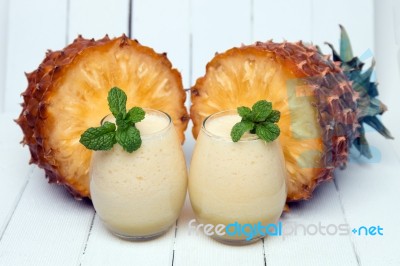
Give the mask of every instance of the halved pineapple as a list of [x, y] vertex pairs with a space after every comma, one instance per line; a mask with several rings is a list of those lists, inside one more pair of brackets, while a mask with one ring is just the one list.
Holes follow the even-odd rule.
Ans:
[[23, 142], [29, 146], [32, 157], [31, 162], [37, 164], [45, 170], [50, 182], [65, 184], [76, 197], [84, 197], [89, 196], [89, 183], [88, 172], [91, 155], [91, 151], [86, 149], [79, 141], [80, 135], [89, 127], [98, 126], [101, 119], [109, 113], [107, 98], [108, 91], [115, 86], [124, 90], [128, 97], [127, 107], [139, 106], [161, 110], [169, 114], [172, 118], [178, 134], [182, 142], [189, 117], [184, 104], [186, 97], [183, 87], [180, 73], [174, 69], [165, 54], [158, 54], [152, 49], [141, 45], [135, 40], [131, 40], [124, 36], [110, 40], [107, 36], [97, 41], [84, 39], [80, 36], [70, 45], [61, 51], [49, 52], [37, 70], [27, 75], [29, 84], [27, 90], [23, 94], [24, 98], [23, 109], [17, 122], [21, 127], [25, 136]]
[[252, 106], [255, 102], [264, 99], [272, 102], [274, 109], [281, 111], [281, 118], [279, 124], [281, 131], [280, 139], [285, 157], [288, 175], [288, 201], [300, 200], [309, 198], [316, 185], [321, 181], [332, 178], [334, 168], [346, 162], [348, 148], [355, 137], [358, 124], [356, 116], [356, 97], [352, 90], [350, 85], [338, 66], [323, 56], [313, 47], [307, 47], [300, 43], [278, 43], [268, 42], [237, 48], [233, 48], [221, 54], [217, 54], [207, 65], [205, 76], [198, 79], [195, 85], [191, 89], [192, 104], [190, 113], [194, 126], [192, 135], [197, 136], [204, 118], [218, 111], [230, 109], [235, 109], [239, 106]]

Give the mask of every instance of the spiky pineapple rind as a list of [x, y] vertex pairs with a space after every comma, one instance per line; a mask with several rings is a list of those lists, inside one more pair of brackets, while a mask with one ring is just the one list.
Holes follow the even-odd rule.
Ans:
[[353, 143], [354, 147], [359, 151], [361, 155], [370, 159], [372, 156], [365, 134], [364, 123], [369, 125], [376, 130], [387, 139], [393, 139], [393, 137], [389, 131], [377, 117], [377, 115], [382, 115], [388, 108], [380, 100], [376, 98], [378, 95], [377, 83], [370, 80], [372, 76], [375, 64], [375, 60], [373, 58], [371, 65], [367, 71], [363, 72], [364, 63], [359, 58], [354, 56], [350, 40], [345, 28], [341, 25], [339, 25], [341, 30], [340, 49], [340, 54], [337, 52], [332, 44], [326, 43], [332, 51], [333, 59], [341, 68], [343, 72], [352, 84], [352, 88], [357, 95], [358, 95], [357, 104], [358, 113], [357, 118], [360, 125], [357, 132], [357, 136]]
[[71, 44], [60, 51], [48, 51], [45, 58], [36, 70], [26, 75], [28, 82], [28, 86], [25, 92], [21, 94], [23, 96], [22, 111], [19, 117], [16, 121], [21, 128], [24, 134], [22, 142], [24, 145], [28, 145], [31, 156], [30, 163], [35, 164], [44, 169], [47, 177], [50, 183], [59, 183], [64, 184], [77, 199], [82, 194], [87, 194], [87, 191], [83, 191], [81, 188], [77, 188], [65, 183], [64, 177], [58, 174], [57, 170], [57, 166], [55, 162], [49, 162], [45, 159], [50, 155], [46, 155], [43, 146], [43, 140], [40, 136], [37, 124], [39, 119], [45, 119], [45, 113], [46, 103], [43, 102], [43, 96], [51, 85], [53, 77], [56, 71], [66, 65], [70, 64], [77, 55], [83, 50], [89, 47], [103, 44], [111, 40], [106, 35], [103, 39], [96, 41], [94, 39], [88, 40], [79, 35], [77, 39]]
[[318, 111], [318, 121], [321, 127], [324, 146], [324, 154], [322, 158], [322, 164], [325, 169], [317, 178], [311, 180], [307, 187], [304, 187], [304, 191], [297, 196], [293, 195], [289, 201], [294, 201], [311, 197], [313, 191], [320, 182], [333, 178], [333, 170], [347, 162], [349, 148], [356, 135], [356, 130], [358, 127], [356, 116], [356, 105], [354, 101], [356, 97], [351, 89], [351, 86], [339, 67], [328, 58], [320, 55], [315, 47], [311, 46], [306, 46], [299, 42], [294, 44], [292, 43], [274, 44], [273, 42], [257, 43], [271, 52], [272, 51], [277, 54], [279, 59], [288, 62], [292, 70], [298, 78], [303, 78], [310, 82], [309, 88], [314, 88], [315, 103]]
[[181, 111], [180, 116], [175, 119], [175, 123], [181, 129], [177, 131], [183, 141], [183, 133], [187, 126], [189, 116], [184, 105], [186, 97], [181, 81], [181, 75], [176, 69], [172, 69], [172, 65], [165, 54], [156, 54], [153, 49], [141, 45], [135, 40], [131, 40], [124, 35], [111, 40], [107, 35], [102, 39], [98, 40], [90, 39], [84, 39], [81, 35], [71, 44], [59, 51], [48, 51], [44, 60], [36, 70], [26, 75], [28, 80], [28, 87], [22, 94], [24, 100], [22, 104], [22, 111], [19, 117], [16, 121], [20, 126], [24, 134], [22, 143], [28, 145], [30, 151], [31, 157], [30, 163], [34, 163], [45, 170], [46, 177], [48, 178], [50, 183], [56, 183], [64, 185], [76, 198], [89, 197], [89, 191], [88, 182], [84, 182], [73, 178], [67, 178], [60, 174], [59, 169], [60, 165], [54, 158], [53, 149], [47, 145], [47, 140], [43, 132], [46, 127], [47, 111], [50, 92], [54, 89], [54, 82], [57, 78], [61, 70], [67, 67], [80, 55], [87, 49], [103, 46], [112, 42], [118, 44], [121, 49], [125, 46], [134, 46], [151, 56], [167, 67], [176, 82], [177, 86], [176, 90], [179, 94], [179, 99], [176, 99], [177, 103], [183, 107]]
[[295, 43], [283, 42], [285, 43], [274, 43], [271, 41], [265, 43], [259, 42], [253, 45], [237, 48], [233, 48], [221, 54], [217, 54], [207, 65], [206, 70], [206, 75], [198, 79], [195, 84], [191, 89], [192, 106], [190, 114], [194, 123], [193, 134], [196, 138], [205, 114], [200, 114], [197, 99], [207, 93], [202, 91], [208, 71], [218, 66], [218, 62], [221, 58], [234, 55], [239, 52], [259, 55], [265, 58], [265, 60], [276, 60], [293, 75], [298, 79], [302, 79], [308, 83], [308, 87], [316, 99], [315, 104], [318, 111], [318, 121], [321, 126], [324, 149], [324, 155], [321, 159], [321, 164], [325, 168], [320, 171], [319, 176], [311, 177], [308, 184], [297, 184], [302, 187], [295, 191], [288, 191], [288, 201], [296, 201], [310, 198], [315, 187], [322, 181], [331, 179], [335, 168], [346, 163], [348, 155], [348, 149], [355, 137], [356, 130], [358, 126], [356, 115], [356, 106], [355, 101], [357, 97], [353, 92], [349, 83], [339, 67], [326, 57], [321, 56], [315, 47], [304, 46], [301, 42]]

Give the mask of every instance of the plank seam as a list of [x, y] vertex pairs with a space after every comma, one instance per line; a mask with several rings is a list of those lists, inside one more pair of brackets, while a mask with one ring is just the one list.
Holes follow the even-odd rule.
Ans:
[[264, 262], [264, 266], [267, 266], [266, 254], [265, 247], [265, 242], [264, 238], [261, 239], [262, 243], [263, 251]]
[[190, 90], [191, 86], [193, 86], [195, 81], [193, 79], [193, 37], [192, 33], [189, 33], [189, 89], [187, 90]]
[[174, 239], [173, 246], [172, 261], [172, 266], [174, 266], [175, 249], [175, 245], [177, 236], [178, 224], [178, 220], [177, 218], [175, 225]]
[[315, 23], [314, 25], [315, 16], [314, 11], [315, 13], [314, 8], [314, 0], [311, 0], [310, 3], [310, 10], [311, 16], [310, 23], [311, 21], [310, 30], [310, 40], [308, 41], [312, 42], [314, 39], [314, 27]]
[[[340, 205], [344, 220], [346, 224], [349, 224], [347, 218], [343, 203], [341, 194], [338, 186], [335, 179], [333, 179], [333, 182], [335, 186], [336, 192], [337, 190]], [[353, 252], [355, 256], [357, 263], [358, 266], [361, 266], [361, 263], [360, 258], [356, 249], [355, 243], [351, 235], [349, 235], [349, 239], [352, 246]]]
[[193, 18], [192, 9], [192, 1], [194, 0], [189, 0], [189, 5], [188, 3], [189, 9], [188, 11], [189, 21], [189, 65], [188, 77], [189, 81], [189, 89], [194, 85], [193, 74], [193, 30], [193, 25], [192, 16]]
[[28, 184], [30, 179], [33, 174], [35, 168], [36, 168], [35, 166], [31, 166], [31, 168], [28, 174], [27, 181], [26, 179], [25, 183], [18, 193], [17, 198], [13, 206], [13, 209], [7, 220], [3, 229], [2, 230], [0, 237], [0, 243], [2, 240], [4, 235], [7, 230], [10, 223], [20, 202]]
[[67, 0], [66, 3], [66, 29], [65, 40], [65, 44], [66, 46], [69, 42], [69, 29], [70, 17], [69, 19], [70, 15], [70, 0]]
[[128, 11], [129, 9], [128, 16], [128, 36], [131, 40], [132, 39], [133, 31], [132, 33], [133, 13], [133, 0], [129, 0], [128, 3]]
[[254, 0], [251, 0], [250, 5], [250, 42], [253, 43], [254, 43], [254, 26], [255, 28], [254, 21]]
[[84, 247], [83, 251], [79, 259], [79, 266], [83, 265], [82, 264], [82, 260], [86, 252], [88, 244], [91, 234], [93, 227], [96, 214], [96, 212], [94, 212], [92, 218], [88, 233]]

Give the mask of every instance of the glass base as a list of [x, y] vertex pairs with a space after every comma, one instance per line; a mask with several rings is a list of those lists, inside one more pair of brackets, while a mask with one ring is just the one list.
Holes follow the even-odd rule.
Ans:
[[215, 236], [211, 236], [211, 238], [223, 244], [235, 246], [238, 246], [249, 245], [259, 241], [261, 239], [265, 237], [263, 236], [259, 236], [254, 238], [250, 240], [232, 239], [221, 238], [217, 236], [213, 235]]
[[159, 237], [167, 232], [171, 227], [168, 227], [168, 228], [164, 230], [153, 234], [140, 236], [125, 235], [120, 233], [115, 232], [109, 229], [108, 230], [114, 235], [124, 240], [131, 241], [135, 241], [139, 242], [143, 241], [152, 240]]

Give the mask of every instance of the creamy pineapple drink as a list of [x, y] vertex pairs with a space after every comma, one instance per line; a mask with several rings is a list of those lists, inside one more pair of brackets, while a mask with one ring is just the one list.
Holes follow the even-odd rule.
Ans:
[[[198, 223], [215, 225], [222, 224], [227, 225], [231, 223], [248, 224], [256, 224], [260, 222], [264, 225], [277, 222], [282, 212], [286, 198], [286, 171], [282, 151], [278, 140], [268, 143], [260, 139], [255, 134], [246, 133], [239, 142], [233, 143], [230, 137], [230, 132], [234, 124], [241, 120], [235, 111], [226, 111], [214, 115], [205, 120], [197, 141], [191, 163], [189, 179], [189, 190], [190, 198]], [[230, 242], [245, 242], [246, 236], [231, 236], [227, 235], [221, 236], [214, 234], [215, 239]]]
[[[179, 215], [185, 198], [187, 185], [187, 172], [183, 152], [174, 127], [169, 117], [165, 114], [154, 110], [146, 109], [145, 119], [135, 125], [141, 133], [142, 143], [140, 148], [132, 153], [125, 152], [120, 145], [114, 145], [110, 151], [95, 151], [92, 158], [90, 191], [92, 200], [98, 215], [109, 229], [117, 235], [130, 238], [145, 238], [161, 234], [174, 224]], [[106, 120], [115, 120], [111, 115]]]

